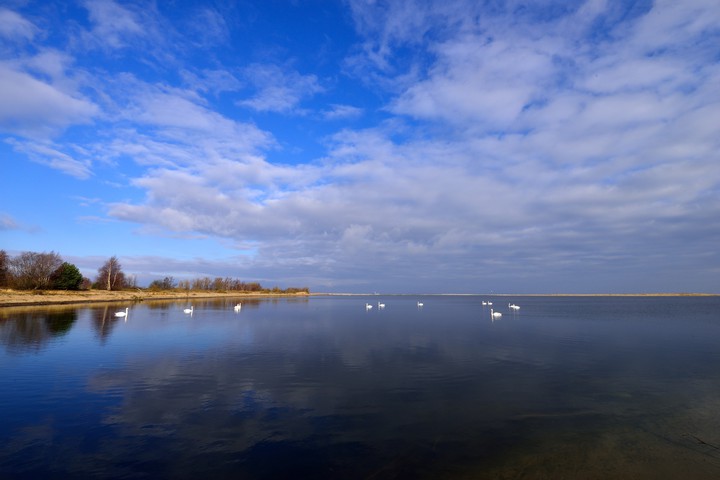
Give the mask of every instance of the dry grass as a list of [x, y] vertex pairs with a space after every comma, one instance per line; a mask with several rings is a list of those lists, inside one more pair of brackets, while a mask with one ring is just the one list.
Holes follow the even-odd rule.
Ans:
[[36, 291], [25, 291], [2, 289], [0, 293], [0, 307], [84, 303], [130, 301], [163, 300], [198, 298], [235, 298], [245, 296], [299, 296], [308, 294], [298, 294], [284, 295], [231, 292], [201, 292], [191, 291], [187, 292], [165, 291], [147, 291], [143, 290], [111, 291], [96, 290], [78, 291], [60, 291], [56, 290]]

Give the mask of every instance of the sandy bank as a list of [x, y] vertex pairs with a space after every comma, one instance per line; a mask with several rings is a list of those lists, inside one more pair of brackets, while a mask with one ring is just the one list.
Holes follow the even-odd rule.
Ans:
[[224, 293], [218, 292], [200, 292], [194, 291], [184, 292], [162, 291], [153, 292], [140, 290], [132, 291], [105, 291], [99, 290], [77, 291], [32, 291], [0, 290], [0, 307], [69, 304], [82, 303], [164, 300], [181, 300], [199, 298], [231, 298], [254, 297], [275, 297], [280, 296], [287, 297], [306, 296], [306, 293], [292, 294], [277, 294], [255, 293], [229, 292]]

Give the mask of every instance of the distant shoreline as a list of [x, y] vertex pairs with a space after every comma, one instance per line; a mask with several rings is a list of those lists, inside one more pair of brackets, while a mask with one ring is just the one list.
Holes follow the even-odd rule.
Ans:
[[488, 297], [681, 297], [685, 296], [689, 297], [720, 296], [720, 293], [545, 293], [541, 294], [521, 293], [507, 294], [509, 293], [416, 293], [408, 294], [386, 293], [311, 293], [310, 296], [465, 296]]
[[0, 307], [11, 307], [57, 305], [124, 302], [137, 302], [161, 300], [167, 300], [188, 301], [193, 299], [242, 298], [274, 298], [278, 297], [297, 298], [332, 296], [462, 296], [489, 297], [693, 297], [720, 296], [718, 293], [615, 293], [576, 294], [566, 293], [540, 294], [502, 294], [498, 293], [460, 294], [445, 293], [439, 294], [418, 293], [414, 294], [345, 293], [301, 293], [284, 294], [248, 292], [158, 291], [108, 291], [98, 290], [76, 291], [40, 291], [0, 290]]
[[188, 301], [194, 299], [230, 298], [234, 299], [247, 298], [260, 298], [289, 297], [294, 298], [307, 297], [308, 293], [303, 292], [297, 293], [277, 293], [238, 292], [168, 291], [146, 291], [142, 290], [132, 291], [128, 290], [118, 291], [91, 290], [79, 291], [62, 291], [58, 290], [38, 291], [0, 290], [0, 307], [12, 307], [101, 303], [128, 302], [138, 302], [162, 300], [169, 300]]

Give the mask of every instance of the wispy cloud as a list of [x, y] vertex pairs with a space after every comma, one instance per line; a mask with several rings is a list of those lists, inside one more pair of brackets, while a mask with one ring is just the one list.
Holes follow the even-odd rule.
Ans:
[[137, 39], [143, 38], [152, 33], [153, 28], [147, 28], [151, 25], [143, 20], [141, 10], [135, 10], [112, 0], [88, 0], [83, 3], [88, 11], [92, 27], [84, 37], [93, 44], [102, 48], [117, 49], [126, 47]]
[[323, 112], [324, 117], [329, 120], [345, 119], [356, 118], [363, 114], [363, 110], [362, 108], [350, 105], [332, 104], [329, 109]]
[[211, 93], [215, 95], [226, 92], [233, 92], [241, 90], [243, 83], [231, 72], [221, 69], [209, 70], [205, 69], [201, 71], [193, 71], [185, 70], [181, 72], [182, 78], [189, 88], [195, 91], [205, 93]]
[[99, 107], [81, 91], [82, 81], [77, 79], [83, 76], [82, 70], [74, 68], [72, 57], [55, 49], [38, 47], [28, 42], [33, 40], [38, 29], [33, 23], [16, 13], [4, 9], [0, 11], [0, 34], [7, 37], [7, 50], [0, 48], [0, 123], [0, 131], [27, 137], [45, 139], [59, 134], [72, 125], [90, 123], [99, 113]]
[[17, 222], [9, 215], [4, 213], [0, 213], [0, 230], [12, 230], [18, 228]]
[[239, 105], [248, 107], [258, 111], [279, 112], [289, 113], [298, 111], [298, 106], [302, 100], [322, 91], [324, 91], [315, 75], [303, 75], [298, 72], [272, 64], [254, 64], [245, 69], [244, 76], [255, 89], [255, 94], [248, 99], [238, 101]]
[[226, 43], [230, 38], [230, 30], [224, 17], [215, 9], [204, 6], [198, 8], [192, 16], [192, 20], [188, 22], [188, 26], [192, 32], [191, 41], [203, 47]]
[[58, 150], [56, 146], [50, 143], [39, 143], [35, 141], [30, 142], [26, 141], [22, 142], [18, 141], [11, 140], [7, 141], [14, 147], [16, 151], [22, 152], [35, 161], [74, 177], [81, 179], [88, 179], [91, 175], [91, 166], [89, 161], [75, 158], [68, 154]]
[[42, 230], [40, 227], [29, 225], [24, 224], [18, 221], [12, 216], [4, 212], [0, 212], [0, 231], [16, 231], [25, 232], [31, 234], [36, 234], [41, 232]]
[[17, 13], [6, 8], [0, 8], [0, 37], [12, 40], [32, 40], [39, 30], [34, 24]]
[[0, 63], [0, 119], [0, 130], [11, 133], [32, 137], [47, 137], [56, 134], [71, 125], [81, 123], [89, 123], [98, 112], [97, 106], [92, 102], [73, 92], [66, 92], [54, 85], [39, 80], [25, 72], [17, 70], [5, 64]]

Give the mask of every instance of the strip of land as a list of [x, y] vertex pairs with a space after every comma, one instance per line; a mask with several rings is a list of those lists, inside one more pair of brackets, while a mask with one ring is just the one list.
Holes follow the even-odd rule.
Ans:
[[[0, 289], [0, 307], [23, 306], [35, 306], [111, 302], [137, 302], [157, 300], [185, 300], [207, 298], [280, 297], [333, 296], [366, 296], [372, 294], [328, 293], [316, 293], [310, 294], [303, 292], [290, 294], [278, 293], [243, 292], [233, 291], [227, 292], [205, 291], [165, 291], [135, 290], [112, 291], [100, 290], [70, 291], [48, 290], [44, 291]], [[506, 296], [518, 297], [529, 296], [715, 296], [719, 294], [697, 293], [629, 293], [627, 294], [481, 294], [468, 294], [466, 295], [495, 297]]]
[[67, 291], [54, 290], [38, 291], [31, 290], [27, 291], [0, 289], [0, 307], [72, 304], [81, 303], [118, 302], [136, 302], [158, 300], [181, 300], [207, 298], [275, 297], [281, 296], [288, 297], [308, 296], [305, 292], [293, 294], [283, 294], [248, 292], [178, 291], [151, 291], [139, 290], [109, 291], [101, 290]]

